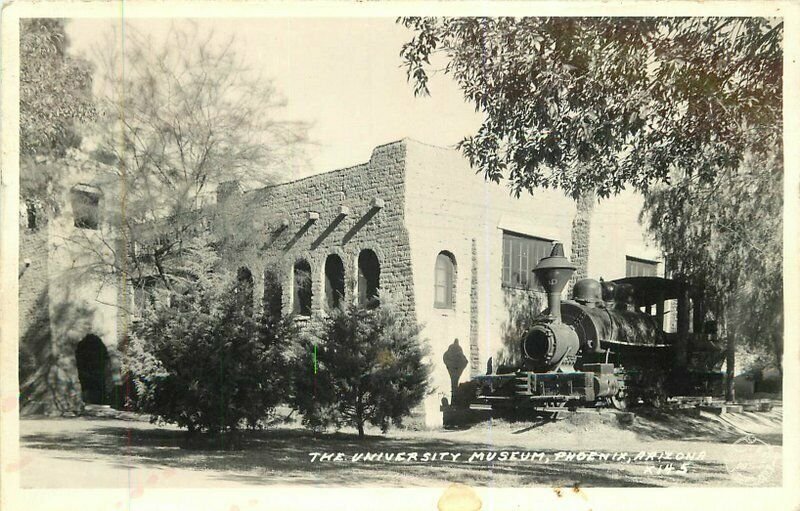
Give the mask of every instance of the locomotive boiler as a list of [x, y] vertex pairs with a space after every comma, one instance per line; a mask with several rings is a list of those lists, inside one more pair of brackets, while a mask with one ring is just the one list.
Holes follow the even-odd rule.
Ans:
[[[469, 382], [453, 387], [452, 403], [444, 406], [519, 410], [552, 407], [601, 406], [608, 404], [623, 410], [631, 404], [648, 403], [659, 407], [669, 396], [712, 392], [711, 387], [721, 381], [722, 349], [714, 343], [713, 328], [704, 322], [701, 299], [694, 298], [694, 325], [690, 325], [688, 289], [678, 281], [655, 277], [630, 277], [609, 282], [583, 278], [573, 285], [571, 299], [562, 300], [562, 292], [577, 268], [564, 256], [563, 245], [556, 243], [549, 257], [542, 258], [533, 272], [547, 296], [547, 307], [533, 322], [518, 342], [519, 362], [512, 366], [500, 366], [492, 373], [491, 360], [486, 374], [474, 377]], [[669, 334], [663, 330], [665, 305], [670, 300], [677, 305], [677, 331]]]

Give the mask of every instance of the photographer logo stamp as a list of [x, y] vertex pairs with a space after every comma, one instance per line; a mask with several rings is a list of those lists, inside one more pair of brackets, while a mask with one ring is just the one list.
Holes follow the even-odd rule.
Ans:
[[733, 459], [725, 463], [726, 469], [733, 479], [741, 483], [754, 484], [765, 484], [773, 480], [777, 467], [777, 453], [775, 448], [754, 435], [748, 434], [735, 441], [733, 445], [742, 446], [742, 452]]

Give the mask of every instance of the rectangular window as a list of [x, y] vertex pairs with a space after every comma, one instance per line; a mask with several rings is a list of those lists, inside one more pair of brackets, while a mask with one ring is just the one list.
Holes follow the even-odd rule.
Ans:
[[658, 262], [649, 260], [626, 256], [626, 277], [657, 276], [658, 271]]
[[518, 234], [504, 230], [503, 235], [503, 259], [502, 278], [503, 286], [517, 288], [534, 288], [538, 287], [534, 277], [532, 271], [541, 259], [549, 255], [552, 245], [552, 240]]
[[78, 228], [95, 230], [99, 228], [100, 216], [99, 207], [100, 197], [99, 193], [95, 193], [84, 189], [73, 188], [72, 193], [72, 206], [74, 221], [74, 226]]

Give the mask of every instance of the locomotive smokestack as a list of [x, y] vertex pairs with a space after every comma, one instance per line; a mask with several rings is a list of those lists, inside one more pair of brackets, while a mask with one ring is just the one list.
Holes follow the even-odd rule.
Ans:
[[550, 256], [541, 259], [534, 270], [532, 270], [540, 284], [544, 289], [548, 297], [548, 306], [549, 314], [555, 322], [561, 322], [560, 302], [561, 294], [565, 286], [577, 268], [565, 257], [562, 243], [555, 243], [552, 249]]

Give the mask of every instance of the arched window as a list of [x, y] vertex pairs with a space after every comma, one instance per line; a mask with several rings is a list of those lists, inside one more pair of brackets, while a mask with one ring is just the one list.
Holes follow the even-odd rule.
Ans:
[[435, 269], [435, 277], [434, 281], [435, 293], [434, 308], [450, 309], [454, 308], [456, 287], [455, 280], [455, 272], [456, 268], [454, 256], [450, 252], [442, 251], [437, 255]]
[[245, 267], [240, 267], [237, 272], [235, 295], [237, 303], [243, 313], [248, 316], [252, 315], [253, 311], [254, 280], [251, 271]]
[[293, 312], [298, 315], [307, 316], [311, 316], [312, 290], [312, 282], [311, 269], [309, 264], [306, 260], [302, 259], [295, 263], [294, 268]]
[[280, 320], [282, 313], [282, 287], [278, 275], [269, 269], [264, 272], [264, 289], [263, 302], [265, 318], [268, 322], [273, 324]]
[[380, 283], [380, 265], [376, 255], [372, 250], [366, 249], [360, 252], [358, 260], [358, 304], [365, 305], [377, 296]]
[[332, 254], [327, 257], [325, 264], [325, 291], [326, 305], [328, 309], [334, 309], [339, 306], [344, 296], [345, 281], [344, 276], [344, 265], [341, 259], [338, 255]]

